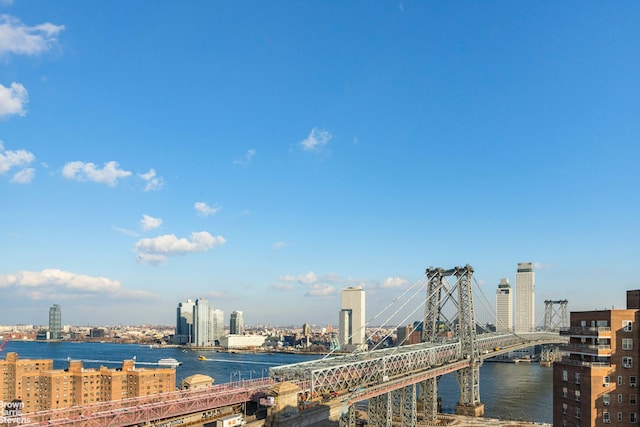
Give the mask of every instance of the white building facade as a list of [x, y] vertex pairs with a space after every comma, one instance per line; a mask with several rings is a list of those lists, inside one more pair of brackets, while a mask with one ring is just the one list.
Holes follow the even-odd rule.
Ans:
[[512, 289], [507, 278], [502, 278], [496, 292], [496, 331], [500, 332], [511, 331], [513, 330], [513, 300]]
[[344, 351], [350, 351], [366, 349], [366, 342], [365, 327], [366, 323], [365, 312], [365, 291], [360, 287], [350, 287], [343, 290], [341, 294], [341, 309], [339, 317], [339, 341], [340, 349]]
[[535, 330], [535, 274], [533, 270], [533, 266], [531, 262], [518, 263], [516, 276], [515, 293], [515, 332], [531, 332]]

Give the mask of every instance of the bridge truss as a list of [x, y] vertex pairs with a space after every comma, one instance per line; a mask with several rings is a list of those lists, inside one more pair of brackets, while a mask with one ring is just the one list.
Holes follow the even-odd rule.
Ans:
[[[493, 333], [477, 334], [472, 297], [472, 267], [468, 265], [447, 270], [436, 268], [427, 269], [427, 296], [422, 327], [423, 343], [371, 351], [271, 368], [270, 376], [280, 381], [308, 382], [311, 393], [337, 393], [348, 407], [340, 420], [341, 426], [353, 426], [355, 422], [355, 402], [368, 400], [368, 416], [371, 424], [381, 426], [401, 425], [416, 426], [417, 402], [421, 400], [424, 408], [423, 415], [425, 421], [434, 421], [437, 417], [438, 378], [444, 374], [455, 373], [460, 387], [459, 413], [480, 416], [484, 414], [484, 408], [480, 400], [479, 389], [479, 369], [484, 359], [512, 350], [538, 344], [563, 341], [558, 334], [540, 333], [515, 334], [509, 333]], [[452, 285], [447, 281], [450, 276], [456, 280]]]
[[568, 300], [564, 300], [545, 300], [544, 330], [549, 331], [558, 331], [562, 328], [569, 327]]

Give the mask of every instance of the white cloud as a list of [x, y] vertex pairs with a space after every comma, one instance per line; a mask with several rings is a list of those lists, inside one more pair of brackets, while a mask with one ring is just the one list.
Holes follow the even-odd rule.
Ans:
[[533, 268], [536, 270], [547, 270], [555, 268], [555, 264], [551, 263], [549, 263], [533, 262]]
[[195, 210], [201, 215], [204, 216], [209, 216], [217, 213], [220, 209], [221, 208], [215, 207], [211, 207], [206, 204], [207, 203], [201, 202], [196, 202], [194, 205]]
[[147, 173], [143, 174], [139, 174], [137, 175], [145, 181], [147, 181], [143, 191], [152, 191], [159, 190], [164, 186], [164, 181], [162, 177], [157, 177], [155, 169], [150, 169]]
[[280, 276], [280, 280], [284, 282], [297, 282], [301, 284], [311, 284], [316, 283], [318, 279], [315, 273], [311, 271], [308, 273], [303, 275], [295, 276], [290, 275]]
[[0, 275], [0, 288], [13, 290], [23, 294], [29, 299], [41, 299], [50, 298], [55, 295], [61, 299], [74, 299], [89, 295], [104, 295], [117, 298], [122, 298], [134, 296], [147, 297], [153, 296], [145, 291], [128, 290], [122, 289], [119, 281], [103, 277], [89, 276], [56, 269], [45, 269], [41, 271], [20, 271], [14, 274]]
[[146, 231], [154, 229], [159, 227], [162, 223], [162, 219], [153, 217], [143, 214], [143, 216], [140, 222], [142, 229]]
[[10, 87], [6, 87], [0, 84], [0, 117], [14, 115], [25, 116], [26, 112], [25, 105], [28, 103], [29, 99], [28, 93], [26, 89], [22, 84], [13, 82]]
[[90, 162], [86, 163], [81, 161], [74, 161], [66, 164], [62, 170], [62, 174], [65, 178], [80, 181], [90, 181], [98, 183], [106, 184], [114, 187], [119, 179], [127, 177], [131, 175], [131, 172], [119, 168], [118, 162], [113, 161], [107, 162], [102, 169], [98, 168], [95, 164]]
[[388, 277], [382, 281], [380, 285], [381, 288], [397, 288], [401, 287], [407, 283], [407, 280], [403, 278], [397, 277]]
[[50, 49], [57, 44], [59, 33], [64, 30], [64, 26], [45, 23], [34, 26], [28, 26], [24, 24], [17, 18], [5, 14], [0, 16], [0, 55], [7, 54], [37, 55]]
[[138, 233], [135, 231], [118, 227], [114, 226], [112, 228], [116, 231], [123, 234], [131, 236], [138, 236]]
[[29, 168], [25, 168], [35, 160], [35, 155], [29, 151], [23, 150], [11, 151], [13, 150], [5, 150], [3, 142], [0, 140], [0, 175], [7, 173], [10, 170], [16, 168], [23, 168], [15, 173], [11, 181], [17, 183], [27, 183], [31, 181], [36, 170]]
[[336, 288], [330, 285], [326, 284], [316, 284], [311, 287], [307, 293], [307, 296], [320, 297], [328, 296], [332, 295], [336, 293]]
[[184, 238], [178, 238], [172, 234], [164, 235], [153, 238], [147, 238], [141, 239], [136, 243], [135, 248], [138, 262], [145, 263], [157, 264], [165, 261], [167, 256], [176, 255], [180, 255], [197, 252], [205, 252], [214, 247], [224, 244], [226, 241], [224, 237], [220, 236], [213, 236], [209, 233], [205, 231], [191, 233], [190, 239]]
[[27, 168], [20, 171], [16, 172], [10, 182], [23, 184], [30, 183], [33, 179], [35, 175], [35, 169], [31, 168]]
[[313, 128], [307, 138], [300, 142], [300, 144], [305, 151], [316, 151], [327, 144], [332, 138], [332, 135], [327, 131]]
[[235, 160], [234, 161], [233, 163], [239, 165], [245, 165], [249, 164], [251, 160], [256, 153], [256, 149], [248, 149], [243, 158]]
[[272, 289], [280, 291], [287, 291], [293, 289], [293, 287], [291, 284], [285, 283], [275, 283], [271, 285], [271, 287]]
[[287, 245], [283, 242], [277, 242], [273, 245], [273, 249], [278, 250], [283, 248]]

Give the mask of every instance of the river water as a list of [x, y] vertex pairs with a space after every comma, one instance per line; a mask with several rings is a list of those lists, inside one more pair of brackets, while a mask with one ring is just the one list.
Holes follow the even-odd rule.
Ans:
[[[157, 367], [158, 359], [173, 357], [183, 363], [176, 370], [177, 382], [188, 376], [198, 373], [212, 376], [217, 383], [264, 377], [268, 376], [268, 367], [310, 360], [321, 356], [276, 353], [272, 354], [263, 353], [251, 354], [184, 350], [180, 348], [154, 348], [133, 344], [89, 343], [59, 342], [31, 342], [9, 341], [3, 352], [18, 352], [20, 359], [34, 359], [38, 358], [53, 359], [55, 369], [66, 369], [68, 358], [84, 360], [84, 366], [90, 368], [102, 365], [109, 367], [119, 367], [124, 359], [136, 358], [136, 364], [141, 367]], [[544, 368], [535, 363], [495, 363], [485, 362], [480, 370], [480, 392], [481, 400], [485, 405], [485, 417], [531, 421], [552, 424], [552, 368]], [[442, 376], [439, 382], [439, 395], [443, 403], [443, 413], [454, 413], [459, 397], [459, 390], [454, 374]], [[197, 359], [201, 355], [207, 358], [203, 361]]]

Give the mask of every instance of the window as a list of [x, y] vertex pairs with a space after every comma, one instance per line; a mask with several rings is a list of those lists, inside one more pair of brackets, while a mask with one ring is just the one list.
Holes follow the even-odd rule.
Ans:
[[635, 412], [631, 412], [630, 415], [629, 419], [631, 423], [637, 423], [638, 421], [637, 413]]
[[632, 368], [632, 357], [623, 357], [623, 368]]
[[566, 398], [568, 394], [568, 392], [567, 387], [563, 387], [562, 390], [562, 397]]
[[623, 396], [622, 394], [618, 394], [618, 398], [617, 400], [619, 404], [622, 404], [623, 402]]
[[580, 419], [580, 408], [575, 408], [574, 410], [574, 414], [575, 418]]
[[618, 422], [622, 422], [623, 420], [623, 414], [622, 412], [618, 412]]
[[630, 387], [636, 387], [637, 385], [637, 377], [635, 376], [631, 376], [629, 377]]
[[562, 370], [562, 381], [568, 381], [568, 371], [566, 370]]
[[603, 384], [605, 387], [609, 387], [610, 383], [610, 376], [606, 376], [604, 377], [603, 378]]
[[567, 404], [563, 403], [562, 406], [562, 412], [563, 414], [567, 414], [568, 406]]
[[623, 383], [623, 378], [622, 376], [618, 376], [617, 384], [620, 385], [624, 384]]
[[624, 320], [622, 321], [623, 331], [626, 332], [632, 332], [632, 323], [634, 323], [630, 320]]
[[629, 397], [630, 402], [629, 403], [633, 405], [637, 404], [637, 395], [635, 394], [630, 394]]
[[577, 390], [575, 392], [575, 401], [579, 402], [580, 400], [580, 392], [581, 391]]
[[610, 413], [608, 412], [603, 412], [603, 421], [606, 425], [607, 424], [611, 422], [610, 416]]
[[608, 406], [610, 403], [610, 395], [608, 394], [603, 394], [602, 398], [603, 400], [603, 405]]
[[625, 350], [632, 350], [633, 348], [633, 339], [629, 338], [623, 338], [622, 341], [622, 349]]
[[580, 384], [580, 374], [579, 372], [575, 372], [574, 374], [575, 384]]

